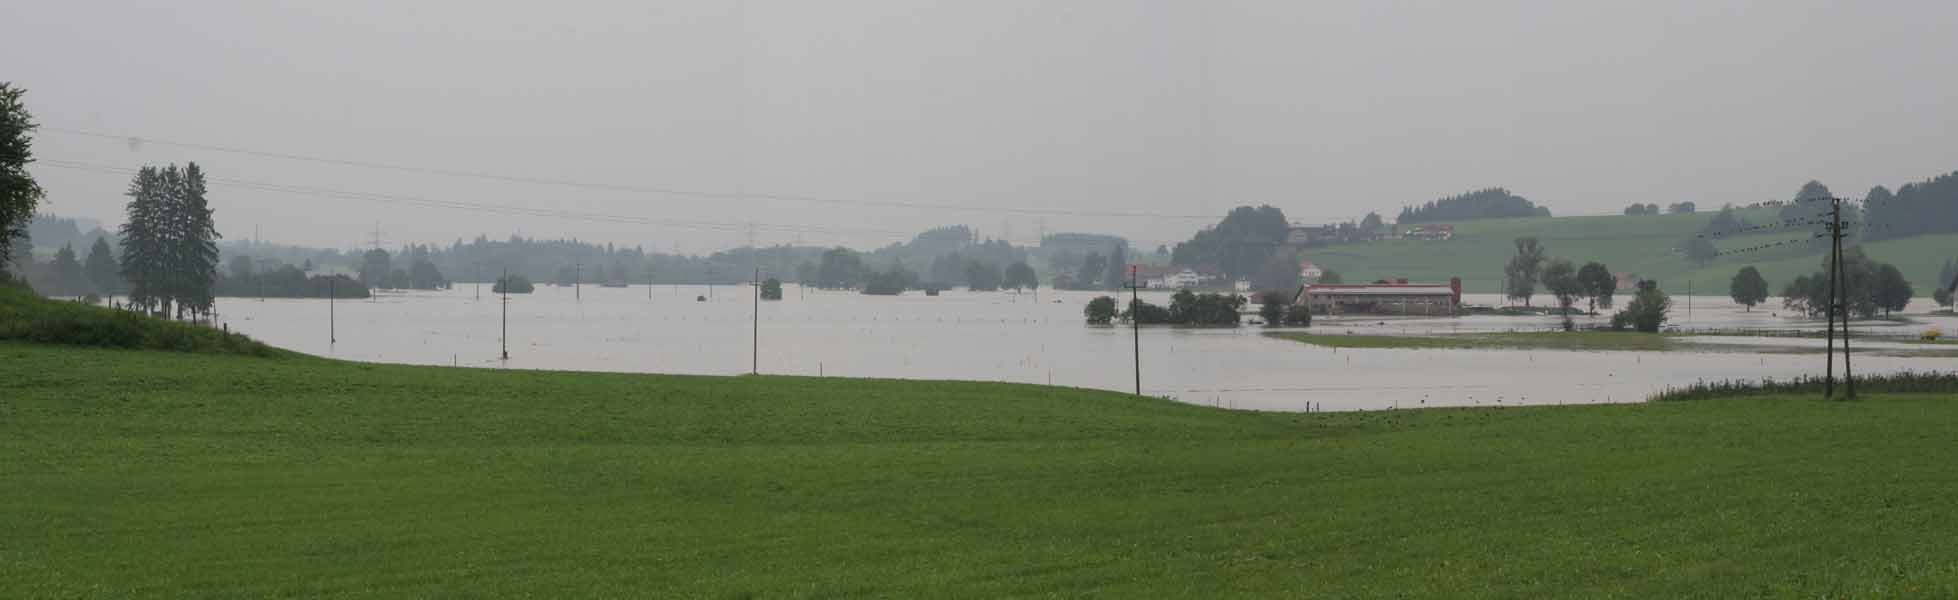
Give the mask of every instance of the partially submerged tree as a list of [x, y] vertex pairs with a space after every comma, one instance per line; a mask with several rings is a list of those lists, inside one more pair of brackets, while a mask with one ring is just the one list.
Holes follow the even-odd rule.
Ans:
[[1642, 280], [1637, 285], [1637, 291], [1627, 306], [1613, 317], [1612, 324], [1615, 329], [1630, 327], [1640, 332], [1657, 333], [1666, 320], [1671, 304], [1670, 298], [1659, 288], [1657, 282], [1650, 280]]
[[1603, 263], [1595, 262], [1586, 262], [1577, 272], [1577, 278], [1582, 290], [1582, 296], [1589, 299], [1590, 305], [1589, 312], [1595, 314], [1599, 307], [1608, 308], [1612, 306], [1618, 280]]
[[1260, 310], [1260, 316], [1267, 327], [1274, 327], [1282, 324], [1286, 313], [1288, 302], [1281, 293], [1268, 291], [1259, 294]]
[[1115, 299], [1109, 296], [1099, 296], [1088, 302], [1084, 309], [1084, 315], [1089, 324], [1110, 324], [1117, 315], [1117, 303]]
[[1505, 264], [1505, 293], [1511, 300], [1522, 300], [1527, 307], [1536, 289], [1542, 264], [1545, 259], [1545, 250], [1536, 237], [1524, 237], [1515, 239], [1516, 254]]
[[1751, 308], [1765, 300], [1768, 296], [1769, 285], [1755, 266], [1750, 265], [1742, 268], [1733, 278], [1730, 284], [1730, 295], [1735, 302], [1744, 305], [1750, 313]]
[[1546, 289], [1553, 294], [1559, 305], [1563, 328], [1566, 332], [1574, 330], [1574, 324], [1570, 314], [1572, 306], [1577, 298], [1582, 296], [1584, 288], [1577, 276], [1577, 269], [1571, 261], [1563, 259], [1551, 259], [1544, 267], [1541, 274], [1541, 279]]

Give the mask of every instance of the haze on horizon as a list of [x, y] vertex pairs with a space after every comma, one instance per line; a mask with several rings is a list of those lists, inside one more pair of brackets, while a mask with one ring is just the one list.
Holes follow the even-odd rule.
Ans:
[[[190, 0], [160, 5], [79, 1], [0, 4], [0, 78], [23, 86], [38, 122], [36, 175], [49, 192], [44, 212], [119, 222], [128, 176], [56, 165], [119, 167], [198, 161], [217, 179], [210, 197], [224, 235], [341, 248], [367, 244], [377, 221], [390, 245], [521, 233], [699, 252], [747, 244], [746, 222], [757, 223], [759, 242], [881, 246], [935, 225], [964, 224], [1029, 245], [1041, 230], [1115, 233], [1150, 246], [1184, 239], [1237, 204], [1274, 204], [1298, 222], [1343, 221], [1481, 187], [1504, 186], [1563, 215], [1614, 213], [1630, 202], [1742, 203], [1786, 198], [1811, 177], [1848, 196], [1958, 170], [1958, 80], [1947, 75], [1958, 56], [1958, 4], [1937, 2], [1426, 3], [1130, 0], [934, 2], [908, 0], [483, 3], [458, 1], [277, 3]], [[720, 193], [707, 197], [462, 178], [199, 150], [158, 141], [573, 182]], [[506, 214], [403, 204], [402, 197], [655, 219], [656, 224]], [[386, 195], [391, 201], [298, 195], [221, 184], [226, 179]]]

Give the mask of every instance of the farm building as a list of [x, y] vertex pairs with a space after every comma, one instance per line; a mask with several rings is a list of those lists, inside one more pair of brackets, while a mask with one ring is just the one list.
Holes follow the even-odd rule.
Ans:
[[1422, 315], [1456, 315], [1461, 305], [1461, 278], [1452, 278], [1446, 283], [1409, 283], [1405, 278], [1387, 283], [1310, 285], [1305, 288], [1303, 301], [1316, 313], [1334, 315], [1345, 314]]
[[1451, 224], [1425, 224], [1415, 226], [1406, 230], [1402, 237], [1406, 239], [1433, 241], [1451, 240], [1455, 232]]

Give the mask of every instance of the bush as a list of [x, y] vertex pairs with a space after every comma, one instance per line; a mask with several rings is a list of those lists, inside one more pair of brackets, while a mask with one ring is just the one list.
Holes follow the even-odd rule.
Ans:
[[1083, 310], [1088, 324], [1110, 324], [1117, 314], [1116, 300], [1108, 296], [1100, 296], [1090, 301]]
[[534, 292], [534, 284], [524, 276], [519, 274], [500, 277], [496, 280], [492, 288], [493, 293], [503, 293], [526, 294]]
[[1266, 326], [1271, 327], [1282, 325], [1286, 314], [1287, 305], [1281, 294], [1274, 292], [1265, 292], [1259, 295], [1260, 303], [1260, 315]]
[[1666, 320], [1670, 306], [1670, 298], [1660, 289], [1654, 280], [1642, 280], [1637, 285], [1637, 291], [1633, 299], [1625, 308], [1613, 316], [1611, 325], [1614, 330], [1623, 330], [1628, 326], [1641, 332], [1656, 333]]
[[1284, 324], [1288, 326], [1309, 327], [1312, 321], [1312, 314], [1309, 305], [1303, 304], [1293, 304], [1288, 307], [1285, 315]]

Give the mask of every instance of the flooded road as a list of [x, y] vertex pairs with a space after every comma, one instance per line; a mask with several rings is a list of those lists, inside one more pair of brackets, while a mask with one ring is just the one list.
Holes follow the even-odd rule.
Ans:
[[[382, 293], [374, 299], [333, 302], [337, 343], [329, 343], [328, 301], [222, 298], [220, 321], [238, 331], [283, 348], [346, 360], [473, 367], [729, 375], [749, 372], [752, 362], [763, 374], [1002, 381], [1133, 391], [1132, 333], [1128, 328], [1086, 326], [1081, 311], [1094, 292], [980, 293], [949, 291], [933, 298], [917, 292], [891, 298], [785, 287], [784, 301], [759, 303], [758, 335], [748, 286], [562, 287], [540, 286], [534, 294], [509, 297], [508, 361], [500, 360], [500, 304], [484, 285], [479, 299], [471, 283], [447, 291]], [[1191, 403], [1260, 410], [1367, 410], [1422, 406], [1622, 402], [1642, 400], [1653, 392], [1702, 380], [1798, 376], [1820, 371], [1821, 355], [1731, 352], [1567, 352], [1500, 350], [1336, 350], [1264, 337], [1260, 326], [1231, 329], [1143, 328], [1140, 338], [1143, 392]], [[1313, 332], [1420, 333], [1549, 329], [1555, 318], [1478, 316], [1453, 319], [1321, 318]], [[1695, 326], [1793, 328], [1808, 326], [1761, 309], [1747, 314], [1723, 299], [1695, 298]], [[1857, 372], [1958, 369], [1958, 358], [1857, 356]], [[1886, 327], [1899, 334], [1952, 320], [1940, 317]], [[1166, 304], [1168, 293], [1144, 292], [1144, 299]], [[1470, 296], [1470, 303], [1492, 303], [1489, 297]]]

